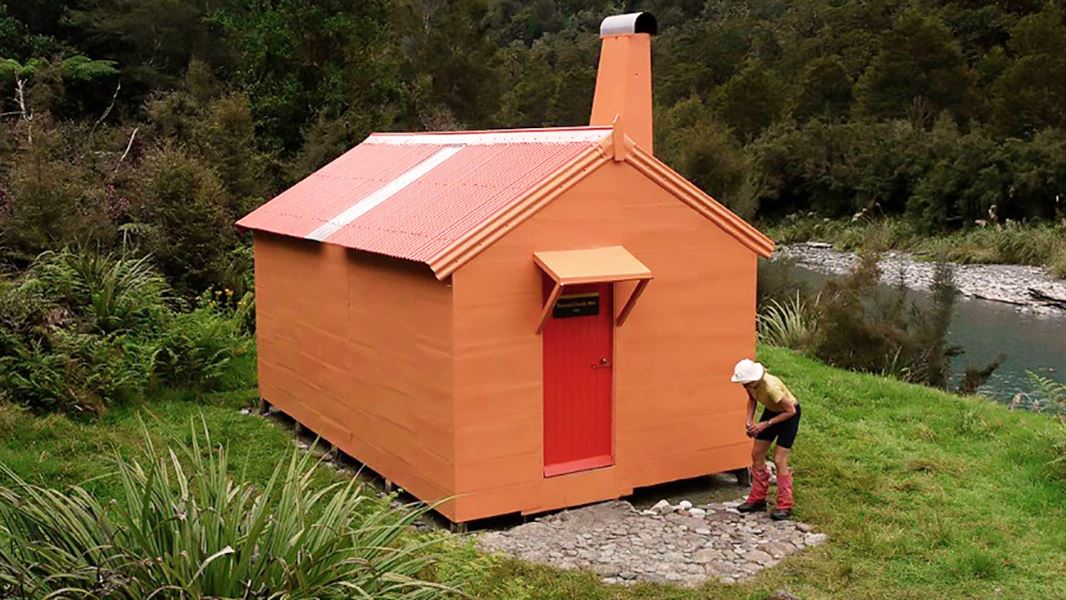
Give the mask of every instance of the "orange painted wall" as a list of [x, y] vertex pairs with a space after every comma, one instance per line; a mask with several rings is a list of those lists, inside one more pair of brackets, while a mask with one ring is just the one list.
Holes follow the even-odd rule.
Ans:
[[[453, 274], [454, 307], [456, 519], [462, 521], [513, 511], [529, 513], [626, 495], [637, 487], [747, 466], [751, 443], [743, 433], [745, 397], [741, 389], [728, 381], [735, 360], [754, 354], [756, 255], [627, 164], [609, 162]], [[533, 251], [580, 249], [622, 244], [653, 271], [655, 277], [625, 324], [615, 332], [614, 377], [615, 466], [546, 479], [542, 475], [542, 360], [540, 338], [535, 332], [542, 302], [541, 273], [531, 260]], [[615, 305], [620, 309], [634, 284], [617, 284]]]
[[[260, 394], [268, 401], [344, 451], [428, 503], [453, 495], [455, 456], [452, 347], [452, 294], [448, 283], [437, 281], [426, 266], [351, 251], [332, 245], [256, 232], [254, 237]], [[454, 519], [454, 506], [445, 503], [439, 510]]]

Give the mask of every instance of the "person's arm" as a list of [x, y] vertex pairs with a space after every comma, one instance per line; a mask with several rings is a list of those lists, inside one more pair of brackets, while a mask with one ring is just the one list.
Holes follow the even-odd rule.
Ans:
[[750, 438], [754, 435], [752, 432], [754, 425], [754, 419], [757, 403], [751, 393], [745, 390], [748, 394], [748, 401], [746, 415], [747, 415], [746, 420], [745, 431]]
[[796, 415], [796, 403], [794, 398], [789, 394], [786, 398], [786, 402], [783, 403], [786, 409], [766, 422], [768, 427], [792, 418]]
[[796, 403], [794, 397], [789, 394], [783, 398], [784, 410], [767, 421], [761, 421], [753, 426], [750, 436], [756, 436], [763, 432], [765, 429], [794, 417], [796, 414]]

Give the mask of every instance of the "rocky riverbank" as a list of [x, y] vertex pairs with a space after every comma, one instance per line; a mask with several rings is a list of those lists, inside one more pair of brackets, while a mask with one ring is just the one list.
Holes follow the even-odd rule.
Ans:
[[583, 569], [595, 572], [604, 582], [622, 584], [645, 581], [695, 586], [711, 577], [726, 583], [735, 583], [776, 564], [786, 555], [825, 542], [827, 536], [802, 523], [770, 520], [767, 513], [742, 515], [735, 509], [739, 501], [694, 506], [686, 500], [674, 505], [664, 500], [648, 510], [638, 511], [627, 501], [608, 502], [556, 513], [507, 530], [475, 533], [479, 546], [488, 551], [506, 553], [525, 560], [570, 569]]
[[[1066, 281], [1054, 279], [1042, 267], [1015, 265], [956, 264], [954, 268], [956, 285], [962, 295], [982, 299], [1010, 304], [1022, 311], [1045, 313], [1066, 314], [1066, 306], [1054, 299], [1066, 300]], [[858, 259], [854, 253], [839, 251], [824, 243], [809, 242], [777, 246], [773, 260], [793, 260], [797, 265], [826, 274], [839, 275], [849, 272]], [[900, 277], [909, 289], [929, 290], [933, 281], [935, 264], [921, 261], [905, 253], [887, 251], [881, 259], [882, 280], [889, 285], [899, 284]]]

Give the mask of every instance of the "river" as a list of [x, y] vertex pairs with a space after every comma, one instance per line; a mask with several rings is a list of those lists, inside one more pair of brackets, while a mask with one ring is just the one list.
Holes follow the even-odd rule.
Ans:
[[[979, 391], [983, 394], [1007, 403], [1019, 392], [1026, 392], [1034, 389], [1025, 371], [1029, 370], [1059, 381], [1066, 381], [1066, 311], [1040, 312], [1019, 310], [1010, 304], [964, 296], [959, 296], [948, 336], [950, 343], [961, 346], [966, 353], [953, 359], [953, 373], [957, 382], [968, 365], [983, 365], [993, 360], [1001, 353], [1007, 355], [1003, 363]], [[795, 278], [817, 289], [826, 278], [832, 276], [803, 266], [790, 266]], [[930, 293], [922, 290], [911, 290], [907, 293], [918, 303], [929, 303]]]

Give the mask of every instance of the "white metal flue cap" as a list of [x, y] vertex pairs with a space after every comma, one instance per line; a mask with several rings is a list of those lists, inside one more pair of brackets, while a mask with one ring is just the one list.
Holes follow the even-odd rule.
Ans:
[[646, 33], [656, 36], [658, 29], [656, 18], [651, 13], [640, 12], [607, 17], [601, 22], [600, 31], [601, 37]]

